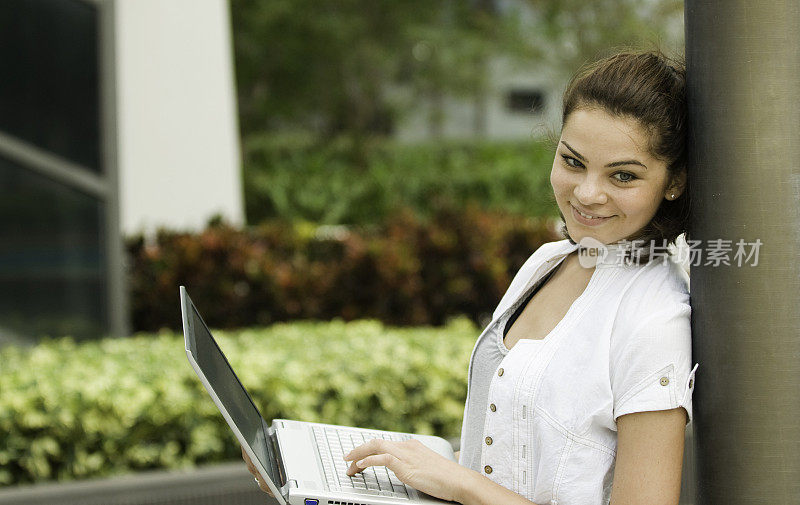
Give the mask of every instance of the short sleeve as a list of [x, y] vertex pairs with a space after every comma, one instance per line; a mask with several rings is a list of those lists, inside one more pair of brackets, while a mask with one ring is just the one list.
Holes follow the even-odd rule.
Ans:
[[691, 305], [681, 302], [669, 302], [648, 317], [631, 325], [633, 329], [614, 336], [610, 351], [611, 364], [610, 368], [613, 397], [614, 421], [622, 415], [636, 412], [666, 410], [683, 406], [688, 415], [687, 426], [692, 420], [692, 394], [694, 387], [694, 378], [698, 365], [691, 367]]

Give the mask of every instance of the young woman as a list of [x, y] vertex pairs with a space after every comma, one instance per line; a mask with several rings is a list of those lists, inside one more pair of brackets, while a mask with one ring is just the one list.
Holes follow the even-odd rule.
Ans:
[[[370, 441], [346, 455], [351, 475], [370, 466], [386, 465], [404, 482], [431, 495], [467, 505], [525, 504], [592, 505], [676, 505], [679, 499], [685, 425], [691, 421], [694, 366], [691, 370], [690, 312], [687, 274], [672, 258], [658, 254], [688, 228], [685, 155], [686, 106], [684, 65], [657, 52], [624, 52], [594, 63], [571, 79], [563, 99], [562, 127], [550, 178], [561, 217], [564, 240], [544, 244], [523, 264], [474, 347], [468, 373], [468, 388], [458, 463], [445, 459], [417, 442]], [[580, 256], [586, 245], [601, 244], [600, 256]]]

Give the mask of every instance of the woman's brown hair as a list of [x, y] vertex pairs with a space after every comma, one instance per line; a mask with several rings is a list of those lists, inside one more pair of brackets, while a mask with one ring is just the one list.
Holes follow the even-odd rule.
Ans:
[[[685, 61], [683, 56], [669, 57], [659, 49], [649, 50], [625, 50], [584, 66], [570, 79], [563, 96], [562, 127], [575, 110], [583, 108], [600, 108], [613, 116], [635, 119], [648, 133], [650, 154], [667, 164], [668, 178], [670, 185], [686, 167], [687, 114]], [[641, 241], [642, 246], [628, 252], [637, 261], [646, 263], [651, 260], [649, 248], [652, 241], [657, 247], [673, 244], [682, 233], [689, 239], [689, 226], [690, 204], [687, 177], [686, 186], [680, 196], [674, 200], [663, 199], [652, 221], [633, 236], [627, 237], [628, 241]], [[562, 214], [561, 234], [575, 244], [569, 234]]]

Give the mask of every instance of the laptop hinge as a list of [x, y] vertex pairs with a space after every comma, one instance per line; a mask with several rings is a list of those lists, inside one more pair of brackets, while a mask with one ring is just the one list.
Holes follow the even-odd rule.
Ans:
[[272, 456], [271, 460], [273, 463], [273, 469], [274, 475], [278, 476], [279, 482], [276, 483], [281, 490], [287, 485], [287, 478], [277, 439], [276, 430], [270, 426], [267, 431], [269, 439], [269, 449]]

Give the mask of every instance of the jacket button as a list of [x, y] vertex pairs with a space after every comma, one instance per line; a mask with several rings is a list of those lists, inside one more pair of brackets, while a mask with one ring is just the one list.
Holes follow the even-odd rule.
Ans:
[[492, 438], [491, 437], [487, 437], [485, 438], [485, 442], [487, 445], [491, 445], [493, 442]]
[[667, 377], [662, 377], [660, 380], [660, 384], [663, 386], [667, 386], [669, 383], [669, 378]]
[[492, 403], [489, 407], [492, 412], [495, 412], [496, 410], [496, 405]]
[[502, 368], [501, 367], [498, 371], [498, 376], [503, 376], [504, 372], [504, 369]]
[[487, 464], [484, 468], [485, 473], [487, 474], [491, 474], [492, 472], [492, 467], [488, 465]]

